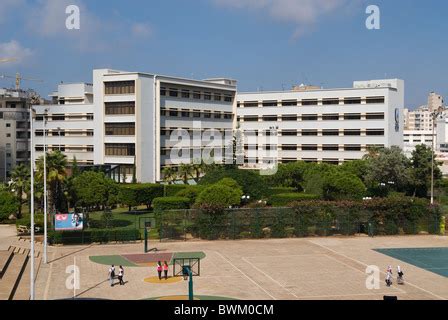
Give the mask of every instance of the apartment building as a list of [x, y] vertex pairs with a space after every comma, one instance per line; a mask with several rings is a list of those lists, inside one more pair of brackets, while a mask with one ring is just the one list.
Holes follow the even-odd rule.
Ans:
[[[369, 147], [389, 147], [394, 145], [403, 147], [403, 127], [404, 81], [397, 79], [385, 80], [355, 81], [352, 89], [316, 89], [273, 92], [257, 92], [237, 93], [237, 116], [238, 126], [244, 135], [245, 168], [257, 168], [272, 160], [270, 154], [265, 158], [266, 150], [274, 150], [275, 156], [279, 163], [294, 162], [300, 160], [311, 162], [320, 162], [338, 164], [351, 160], [360, 159], [365, 155]], [[271, 136], [276, 135], [275, 143], [268, 145], [266, 136]]]
[[[53, 96], [55, 104], [51, 106], [35, 106], [38, 114], [48, 113], [47, 127], [48, 131], [47, 143], [50, 151], [60, 148], [70, 160], [74, 154], [78, 161], [99, 165], [108, 165], [119, 168], [121, 178], [131, 181], [134, 175], [139, 182], [156, 182], [162, 179], [162, 168], [166, 166], [177, 166], [181, 163], [174, 160], [181, 157], [181, 161], [191, 163], [194, 159], [202, 156], [202, 152], [207, 146], [207, 140], [196, 145], [192, 136], [199, 137], [198, 142], [208, 132], [215, 130], [221, 133], [230, 132], [227, 136], [231, 141], [231, 133], [235, 125], [236, 101], [236, 80], [220, 78], [203, 80], [194, 80], [137, 72], [129, 72], [104, 69], [93, 70], [93, 85], [81, 84], [61, 85]], [[35, 133], [36, 137], [35, 150], [39, 152], [43, 151], [43, 140], [39, 137], [43, 131], [43, 117], [38, 116]]]
[[[404, 130], [403, 135], [404, 139], [403, 150], [405, 154], [408, 158], [411, 158], [412, 153], [415, 149], [417, 145], [423, 144], [432, 149], [433, 139], [433, 130]], [[438, 145], [437, 144], [437, 138], [438, 137], [434, 136], [434, 146]]]
[[30, 91], [17, 90], [13, 89], [0, 89], [0, 181], [6, 181], [10, 175], [15, 166], [29, 162], [29, 156], [30, 152], [29, 145], [29, 110], [34, 92]]
[[95, 133], [94, 120], [95, 106], [93, 103], [93, 85], [85, 83], [60, 83], [56, 92], [51, 93], [52, 103], [47, 105], [33, 106], [35, 111], [34, 138], [35, 160], [43, 155], [45, 143], [48, 152], [59, 150], [63, 152], [67, 157], [67, 162], [72, 162], [76, 158], [77, 163], [81, 165], [90, 165], [94, 164], [94, 149]]

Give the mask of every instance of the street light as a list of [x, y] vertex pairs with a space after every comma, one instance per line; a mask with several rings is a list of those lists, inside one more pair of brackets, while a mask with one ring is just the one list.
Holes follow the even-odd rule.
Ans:
[[48, 108], [44, 110], [44, 154], [43, 158], [44, 164], [44, 264], [48, 264], [47, 257], [47, 175], [46, 156], [47, 151], [46, 138], [47, 132], [46, 128], [47, 122], [47, 118]]
[[440, 107], [435, 111], [431, 113], [433, 122], [432, 127], [432, 147], [431, 152], [432, 150], [431, 159], [431, 205], [435, 204], [434, 203], [434, 171], [435, 151], [435, 138], [434, 140], [435, 132], [435, 127], [437, 118], [444, 113], [445, 109], [442, 107]]
[[30, 270], [30, 300], [34, 300], [35, 296], [34, 287], [35, 286], [34, 279], [34, 220], [34, 156], [33, 131], [34, 133], [33, 126], [33, 113], [36, 111], [32, 108], [30, 108], [30, 114], [29, 118], [30, 124], [30, 142], [31, 148], [30, 161], [31, 171], [30, 169], [31, 181], [31, 187], [30, 185], [31, 197], [30, 209], [31, 219], [31, 250], [30, 255], [31, 253]]

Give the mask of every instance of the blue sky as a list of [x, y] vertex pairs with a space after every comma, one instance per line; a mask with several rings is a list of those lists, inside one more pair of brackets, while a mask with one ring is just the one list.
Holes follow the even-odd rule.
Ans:
[[[0, 74], [13, 75], [18, 71], [24, 76], [43, 79], [44, 83], [24, 82], [22, 86], [35, 88], [45, 97], [61, 82], [91, 81], [93, 68], [107, 67], [132, 71], [142, 71], [186, 77], [201, 78], [224, 76], [238, 79], [240, 91], [273, 90], [289, 89], [293, 84], [307, 83], [329, 87], [350, 87], [353, 80], [365, 80], [381, 78], [403, 78], [406, 82], [406, 105], [412, 108], [425, 104], [429, 91], [435, 91], [448, 98], [448, 43], [446, 39], [448, 2], [439, 0], [391, 0], [375, 1], [353, 0], [147, 0], [0, 0], [0, 58], [17, 57], [17, 62], [0, 64]], [[76, 3], [81, 9], [81, 30], [67, 30], [65, 26], [65, 6]], [[370, 4], [378, 5], [381, 10], [381, 30], [369, 30], [365, 27], [366, 7]], [[14, 80], [0, 79], [0, 86], [11, 86]]]

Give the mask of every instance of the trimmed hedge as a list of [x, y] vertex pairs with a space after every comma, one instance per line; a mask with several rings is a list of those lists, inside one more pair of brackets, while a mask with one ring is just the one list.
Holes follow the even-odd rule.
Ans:
[[191, 185], [178, 192], [175, 196], [178, 197], [184, 197], [189, 199], [190, 201], [190, 205], [194, 204], [198, 196], [202, 191], [204, 188], [203, 186], [195, 185]]
[[164, 186], [160, 184], [124, 184], [120, 186], [118, 198], [120, 203], [129, 206], [129, 208], [140, 205], [145, 204], [149, 208], [153, 200], [158, 197], [162, 197], [164, 190]]
[[180, 209], [188, 209], [190, 206], [190, 199], [186, 197], [160, 197], [154, 199], [152, 204], [155, 211], [177, 210]]
[[298, 192], [296, 191], [298, 190], [292, 187], [272, 187], [274, 188], [269, 188], [269, 192], [270, 196], [276, 195], [279, 194], [294, 193]]
[[50, 244], [77, 244], [96, 243], [121, 242], [136, 241], [141, 239], [139, 229], [90, 229], [85, 231], [72, 231], [74, 232], [66, 231], [61, 232], [53, 231], [48, 232], [48, 240]]
[[319, 196], [311, 194], [300, 193], [294, 192], [296, 193], [287, 193], [273, 194], [269, 199], [268, 203], [273, 206], [278, 207], [289, 205], [291, 203], [297, 201], [304, 201], [315, 200], [319, 198]]
[[181, 191], [188, 188], [191, 185], [179, 184], [167, 184], [169, 185], [164, 185], [165, 190], [165, 194], [160, 195], [163, 196], [170, 197], [175, 196]]

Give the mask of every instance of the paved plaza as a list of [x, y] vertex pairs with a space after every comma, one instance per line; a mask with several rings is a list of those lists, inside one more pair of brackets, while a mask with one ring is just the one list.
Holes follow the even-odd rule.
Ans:
[[[199, 296], [222, 297], [236, 299], [257, 299], [261, 300], [282, 299], [382, 299], [384, 295], [396, 295], [400, 299], [448, 299], [448, 278], [378, 252], [373, 249], [448, 247], [448, 237], [428, 236], [404, 236], [400, 237], [376, 237], [284, 239], [273, 240], [221, 241], [203, 241], [155, 243], [160, 253], [181, 252], [202, 252], [206, 255], [201, 261], [201, 276], [194, 279], [195, 294]], [[108, 265], [92, 261], [91, 257], [142, 254], [143, 248], [142, 242], [132, 244], [122, 244], [56, 247], [50, 249], [48, 265], [42, 265], [38, 273], [36, 295], [36, 299], [70, 299], [74, 297], [85, 299], [149, 299], [157, 297], [182, 296], [188, 293], [188, 285], [186, 281], [148, 281], [156, 275], [155, 267], [151, 264], [125, 268], [125, 285], [110, 287], [107, 277], [108, 273]], [[388, 265], [401, 266], [405, 273], [406, 285], [386, 287], [384, 281], [385, 271]], [[380, 290], [370, 290], [366, 288], [366, 268], [370, 265], [377, 265], [381, 271]], [[69, 289], [66, 284], [70, 265], [76, 265], [80, 271], [80, 289]]]

